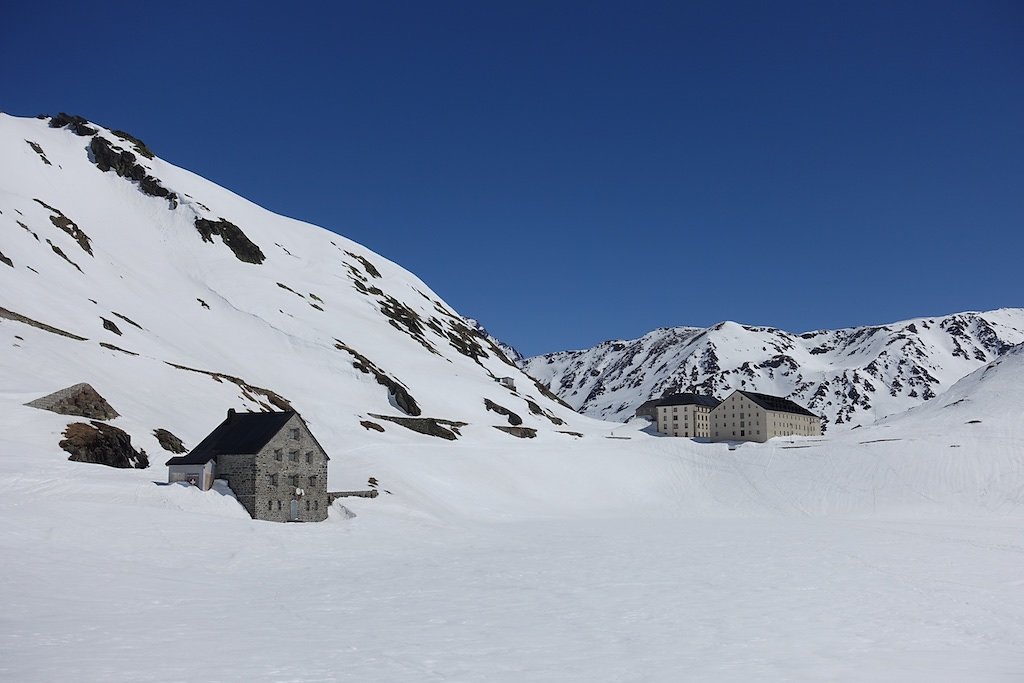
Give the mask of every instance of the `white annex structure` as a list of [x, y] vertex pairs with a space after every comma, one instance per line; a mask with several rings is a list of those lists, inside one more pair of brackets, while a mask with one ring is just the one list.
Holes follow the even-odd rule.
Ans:
[[664, 397], [654, 403], [658, 433], [676, 437], [710, 437], [710, 413], [719, 403], [718, 399], [710, 396], [687, 393], [682, 393]]
[[719, 404], [711, 413], [711, 439], [715, 441], [747, 441], [764, 442], [773, 437], [798, 435], [807, 436], [820, 436], [822, 432], [821, 418], [789, 399], [759, 393], [737, 390]]

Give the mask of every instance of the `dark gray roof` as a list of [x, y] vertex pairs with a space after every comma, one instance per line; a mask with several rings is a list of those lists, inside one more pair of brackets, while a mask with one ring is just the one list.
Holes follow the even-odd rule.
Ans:
[[657, 400], [654, 406], [669, 406], [692, 405], [698, 405], [713, 408], [719, 405], [721, 401], [712, 396], [689, 393], [676, 393]]
[[758, 405], [766, 410], [804, 415], [814, 417], [818, 416], [794, 402], [785, 398], [764, 394], [739, 390], [739, 393], [745, 396]]
[[181, 465], [204, 464], [210, 460], [215, 460], [219, 454], [256, 454], [281, 430], [291, 417], [296, 415], [295, 411], [244, 413], [236, 413], [230, 411], [228, 417], [201, 442], [186, 455], [174, 457], [167, 461], [166, 465]]

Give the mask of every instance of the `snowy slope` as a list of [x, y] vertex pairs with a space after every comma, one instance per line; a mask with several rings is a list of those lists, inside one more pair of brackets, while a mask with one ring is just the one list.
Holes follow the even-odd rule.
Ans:
[[994, 359], [1015, 344], [1024, 342], [1024, 309], [1016, 308], [979, 313], [969, 312], [940, 317], [915, 319], [881, 326], [815, 331], [797, 335], [777, 329], [724, 322], [707, 329], [684, 327], [658, 329], [636, 340], [605, 342], [591, 349], [554, 353], [527, 359], [520, 365], [580, 412], [604, 419], [627, 420], [644, 401], [674, 392], [710, 393], [721, 398], [734, 389], [744, 389], [788, 397], [826, 417], [831, 426], [850, 427], [908, 409], [934, 397], [968, 373]]
[[[220, 421], [227, 408], [258, 409], [273, 406], [278, 395], [302, 413], [329, 452], [373, 442], [400, 443], [436, 440], [370, 416], [428, 417], [467, 423], [462, 438], [494, 432], [499, 439], [517, 440], [492, 428], [510, 419], [485, 408], [487, 399], [520, 417], [523, 426], [544, 431], [585, 429], [590, 422], [549, 398], [413, 274], [341, 236], [270, 212], [189, 172], [142, 153], [149, 150], [132, 138], [82, 121], [0, 117], [0, 342], [7, 350], [0, 356], [1, 400], [16, 405], [78, 382], [90, 382], [124, 418], [115, 421], [151, 454], [162, 453], [150, 432], [164, 427], [192, 446]], [[500, 376], [515, 376], [517, 393], [493, 381]], [[368, 420], [384, 426], [384, 434], [359, 425]]]

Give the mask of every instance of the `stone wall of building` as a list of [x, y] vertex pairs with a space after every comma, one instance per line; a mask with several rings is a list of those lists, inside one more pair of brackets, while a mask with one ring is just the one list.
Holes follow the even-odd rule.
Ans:
[[254, 518], [258, 518], [255, 498], [256, 486], [256, 469], [253, 455], [238, 455], [222, 454], [217, 456], [216, 477], [227, 481], [236, 498]]
[[[315, 522], [326, 520], [329, 506], [327, 492], [328, 458], [300, 418], [295, 415], [267, 444], [255, 458], [255, 476], [254, 517], [262, 520], [283, 522], [292, 521]], [[292, 501], [297, 502], [296, 519], [292, 517]]]

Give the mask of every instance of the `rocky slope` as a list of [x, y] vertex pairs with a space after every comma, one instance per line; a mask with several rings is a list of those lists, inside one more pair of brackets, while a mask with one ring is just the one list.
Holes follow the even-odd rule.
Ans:
[[1024, 342], [1024, 309], [1014, 308], [980, 313], [968, 312], [940, 317], [921, 318], [885, 325], [793, 334], [779, 329], [724, 322], [707, 329], [684, 327], [658, 329], [636, 340], [605, 342], [591, 349], [554, 353], [522, 360], [522, 369], [546, 384], [566, 402], [589, 416], [615, 420], [627, 420], [639, 405], [648, 399], [675, 392], [709, 393], [722, 397], [735, 388], [786, 396], [826, 417], [831, 427], [846, 427], [869, 423], [882, 416], [906, 410], [936, 396], [970, 372], [1001, 356], [1013, 345]]

